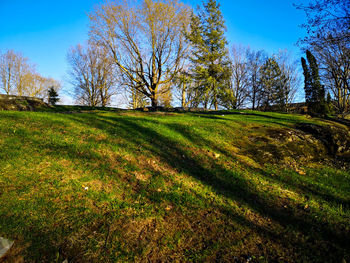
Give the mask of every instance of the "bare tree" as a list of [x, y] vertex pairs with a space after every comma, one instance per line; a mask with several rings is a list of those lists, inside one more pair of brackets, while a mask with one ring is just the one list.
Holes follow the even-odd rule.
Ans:
[[15, 70], [14, 81], [17, 95], [22, 96], [29, 95], [28, 93], [28, 89], [31, 84], [33, 80], [33, 76], [35, 73], [35, 66], [29, 63], [27, 58], [26, 58], [21, 55], [20, 54], [17, 58], [15, 65]]
[[350, 0], [314, 0], [305, 5], [299, 5], [298, 8], [305, 11], [307, 18], [307, 22], [303, 26], [307, 29], [308, 35], [298, 42], [306, 49], [311, 50], [317, 59], [319, 64], [321, 80], [326, 86], [332, 95], [337, 110], [341, 113], [346, 112], [350, 110], [350, 90], [349, 86], [350, 72]]
[[247, 59], [249, 80], [249, 93], [248, 98], [251, 104], [253, 110], [257, 107], [262, 106], [260, 105], [261, 101], [261, 79], [260, 70], [267, 58], [266, 52], [262, 50], [258, 51], [256, 51], [250, 50], [248, 47], [247, 52]]
[[307, 29], [308, 34], [305, 38], [300, 41], [307, 44], [317, 41], [324, 36], [332, 35], [336, 41], [346, 42], [350, 42], [350, 0], [312, 0], [307, 4], [295, 5], [299, 9], [304, 10], [307, 17], [307, 23], [303, 24], [302, 26]]
[[337, 111], [341, 113], [350, 111], [350, 42], [334, 40], [330, 35], [328, 38], [315, 42], [311, 45], [311, 49], [315, 55], [320, 65], [321, 77], [323, 82], [334, 100]]
[[281, 96], [282, 100], [281, 103], [285, 109], [282, 110], [288, 110], [289, 106], [294, 100], [295, 96], [299, 89], [301, 84], [301, 80], [299, 74], [296, 62], [292, 60], [292, 56], [288, 53], [287, 49], [279, 52], [276, 56], [277, 62], [279, 66], [281, 73], [280, 83], [281, 89]]
[[231, 72], [232, 70], [231, 80], [225, 92], [226, 93], [223, 99], [224, 106], [227, 108], [233, 108], [235, 109], [243, 107], [246, 101], [249, 94], [248, 89], [249, 83], [248, 68], [246, 56], [247, 49], [242, 46], [237, 46], [233, 45], [231, 49], [230, 55], [231, 59]]
[[108, 106], [112, 96], [116, 94], [117, 76], [114, 65], [111, 58], [106, 50], [102, 47], [90, 44], [85, 49], [82, 45], [78, 45], [69, 51], [67, 58], [70, 65], [70, 74], [72, 83], [75, 88], [75, 94], [77, 101], [85, 105], [94, 106]]
[[15, 90], [14, 84], [15, 66], [17, 58], [17, 54], [13, 52], [15, 51], [10, 50], [5, 53], [6, 54], [1, 54], [0, 57], [0, 69], [1, 87], [5, 92], [7, 95], [14, 94]]
[[28, 59], [24, 57], [21, 53], [14, 52], [13, 50], [8, 50], [5, 54], [1, 55], [0, 60], [0, 70], [1, 86], [5, 93], [10, 95], [14, 95], [16, 94], [21, 96], [25, 95], [27, 86], [32, 80], [31, 75], [34, 71], [34, 66], [29, 64]]
[[7, 95], [14, 95], [36, 97], [40, 97], [42, 98], [47, 97], [47, 92], [50, 87], [54, 86], [58, 90], [60, 86], [59, 82], [51, 78], [46, 78], [37, 73], [34, 66], [20, 53], [10, 50], [0, 56], [0, 85]]
[[22, 91], [24, 96], [25, 95], [32, 97], [44, 96], [44, 91], [47, 91], [47, 89], [45, 89], [45, 78], [38, 74], [34, 72], [28, 72], [25, 76], [25, 85], [23, 91]]
[[[170, 83], [180, 70], [187, 46], [182, 32], [188, 27], [189, 21], [189, 8], [175, 0], [175, 1], [166, 0], [162, 1], [143, 0], [141, 4], [138, 4], [134, 1], [116, 1], [100, 5], [90, 16], [90, 35], [91, 39], [100, 45], [108, 49], [115, 63], [129, 80], [135, 82], [131, 85], [150, 99], [153, 107], [158, 105], [158, 97], [160, 90], [160, 86]], [[167, 92], [163, 87], [162, 92]]]
[[36, 71], [32, 70], [32, 71], [27, 73], [24, 78], [25, 78], [25, 83], [23, 91], [22, 90], [23, 95], [29, 96], [32, 97], [38, 97], [43, 98], [47, 103], [48, 101], [48, 91], [51, 87], [55, 89], [57, 92], [60, 88], [60, 83], [56, 80], [52, 78], [47, 78], [42, 76], [38, 73]]

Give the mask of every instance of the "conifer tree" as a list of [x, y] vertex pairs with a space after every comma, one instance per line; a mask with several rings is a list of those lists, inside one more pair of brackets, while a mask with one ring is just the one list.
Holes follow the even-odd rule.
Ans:
[[311, 111], [312, 107], [312, 86], [310, 70], [305, 59], [302, 56], [301, 61], [303, 69], [304, 81], [304, 86], [305, 98], [306, 104], [308, 108], [308, 111]]
[[318, 65], [316, 59], [311, 52], [307, 49], [306, 53], [308, 65], [307, 66], [306, 60], [302, 57], [302, 66], [304, 71], [305, 83], [305, 97], [308, 110], [311, 114], [318, 114], [325, 115], [327, 112], [327, 107], [325, 97], [325, 90], [324, 86], [320, 82], [319, 70]]
[[330, 93], [328, 91], [327, 96], [326, 103], [326, 107], [327, 113], [332, 113], [330, 114], [334, 113], [334, 111], [333, 107], [332, 100]]
[[58, 94], [54, 88], [55, 87], [50, 87], [48, 91], [48, 101], [50, 105], [55, 105], [60, 99], [58, 98]]
[[284, 96], [282, 82], [282, 75], [281, 70], [277, 62], [274, 58], [268, 58], [260, 70], [261, 78], [261, 89], [262, 103], [266, 111], [271, 105], [283, 106], [284, 102]]
[[219, 102], [218, 100], [221, 90], [227, 82], [226, 80], [230, 78], [230, 62], [228, 57], [227, 42], [224, 34], [226, 29], [224, 20], [220, 9], [220, 5], [214, 0], [208, 0], [201, 11], [199, 16], [192, 15], [191, 24], [191, 31], [188, 37], [193, 49], [192, 55], [190, 59], [193, 64], [191, 71], [192, 71], [193, 77], [198, 84], [198, 88], [201, 89], [203, 96], [202, 100], [205, 108], [210, 104], [214, 105], [214, 106], [217, 111]]

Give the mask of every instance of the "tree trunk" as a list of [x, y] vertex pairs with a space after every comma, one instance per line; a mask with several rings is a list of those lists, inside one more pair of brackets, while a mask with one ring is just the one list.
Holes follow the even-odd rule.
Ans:
[[154, 109], [155, 108], [159, 105], [158, 104], [156, 96], [156, 92], [154, 91], [151, 92], [151, 98], [150, 96], [151, 101], [151, 105]]
[[185, 108], [186, 106], [186, 87], [185, 83], [183, 83], [182, 94], [182, 108]]
[[218, 97], [216, 89], [214, 91], [214, 105], [216, 112], [218, 109]]
[[133, 109], [136, 109], [138, 107], [137, 102], [136, 90], [134, 89], [132, 89], [132, 99]]
[[255, 102], [256, 104], [255, 100], [256, 100], [255, 96], [255, 92], [253, 93], [252, 104], [252, 110], [255, 110]]

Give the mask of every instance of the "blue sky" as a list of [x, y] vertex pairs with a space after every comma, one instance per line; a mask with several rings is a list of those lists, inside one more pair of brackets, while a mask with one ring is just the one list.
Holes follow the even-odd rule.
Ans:
[[[69, 90], [67, 72], [68, 66], [66, 60], [66, 55], [69, 48], [79, 43], [84, 43], [88, 37], [88, 19], [87, 14], [92, 10], [94, 5], [103, 2], [99, 0], [60, 0], [56, 1], [42, 0], [0, 0], [0, 52], [10, 49], [20, 52], [36, 65], [38, 72], [47, 77], [52, 77], [62, 81], [65, 90]], [[254, 49], [264, 49], [270, 53], [276, 52], [280, 49], [289, 49], [297, 60], [301, 55], [299, 48], [295, 46], [296, 41], [306, 33], [299, 25], [305, 21], [305, 17], [302, 11], [296, 10], [292, 3], [299, 3], [303, 0], [219, 0], [226, 23], [227, 29], [227, 38], [230, 44], [237, 44], [248, 45]], [[184, 0], [184, 2], [194, 7], [201, 4], [202, 0]]]

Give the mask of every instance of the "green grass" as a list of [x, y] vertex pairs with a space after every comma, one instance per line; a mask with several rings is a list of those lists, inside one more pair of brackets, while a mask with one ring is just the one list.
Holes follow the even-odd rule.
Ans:
[[[308, 119], [303, 116], [273, 113], [226, 111], [211, 113], [154, 113], [99, 111], [68, 114], [44, 112], [0, 112], [0, 236], [15, 240], [15, 245], [5, 260], [12, 262], [24, 258], [25, 262], [61, 262], [66, 258], [71, 262], [177, 261], [212, 262], [335, 262], [350, 261], [350, 175], [347, 164], [331, 162], [324, 149], [305, 140], [288, 140], [288, 132], [298, 134], [295, 125], [301, 122], [330, 125], [318, 119]], [[60, 111], [65, 112], [77, 110], [60, 107]]]

